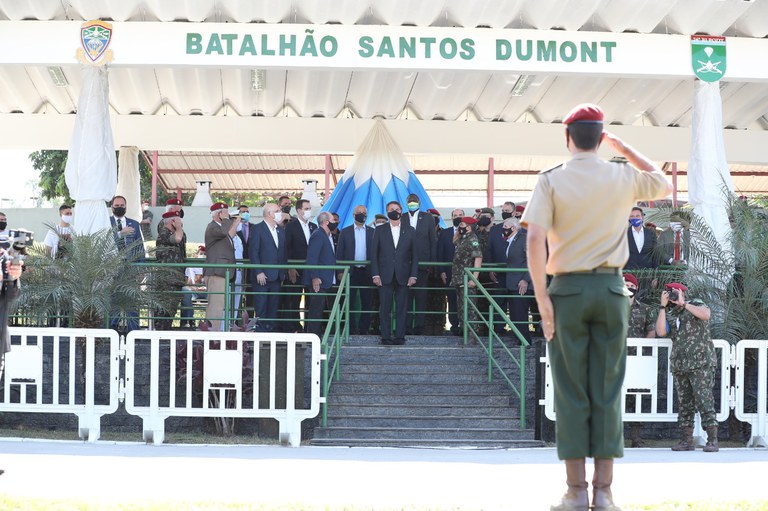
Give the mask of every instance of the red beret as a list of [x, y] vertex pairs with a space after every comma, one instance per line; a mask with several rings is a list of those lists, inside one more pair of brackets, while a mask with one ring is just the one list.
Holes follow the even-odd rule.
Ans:
[[623, 276], [624, 281], [630, 283], [634, 284], [635, 287], [639, 287], [638, 281], [636, 277], [633, 275], [629, 273], [624, 273]]
[[441, 216], [438, 210], [434, 208], [430, 208], [432, 209], [428, 209], [427, 211], [432, 214], [439, 217], [440, 216]]
[[665, 285], [665, 288], [671, 289], [675, 289], [683, 291], [687, 291], [688, 289], [687, 287], [680, 283], [674, 282], [673, 283], [669, 283]]
[[228, 207], [227, 203], [221, 202], [217, 202], [210, 206], [210, 210], [211, 212], [215, 212], [223, 209], [227, 209]]
[[472, 225], [477, 223], [477, 219], [473, 218], [475, 217], [470, 217], [466, 216], [461, 219], [461, 222], [466, 224], [468, 225]]
[[184, 206], [184, 204], [182, 200], [177, 198], [171, 198], [166, 201], [166, 205], [180, 206]]
[[525, 211], [525, 207], [521, 205], [517, 205], [519, 206], [516, 206], [515, 211], [519, 212], [523, 212]]
[[206, 248], [205, 245], [199, 245], [198, 247], [198, 251], [205, 252]]
[[590, 123], [602, 123], [604, 119], [604, 114], [601, 108], [595, 104], [585, 103], [576, 106], [569, 112], [563, 122], [566, 125], [577, 122]]
[[164, 213], [163, 212], [162, 218], [166, 219], [167, 218], [178, 217], [180, 216], [180, 212], [176, 211], [169, 211]]

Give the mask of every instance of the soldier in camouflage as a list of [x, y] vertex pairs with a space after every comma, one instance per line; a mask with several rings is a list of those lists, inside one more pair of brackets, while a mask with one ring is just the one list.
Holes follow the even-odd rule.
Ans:
[[[186, 258], [186, 235], [183, 230], [183, 225], [180, 211], [172, 209], [163, 214], [163, 218], [158, 225], [158, 236], [156, 242], [156, 258], [159, 263], [183, 263]], [[185, 267], [177, 267], [172, 269], [178, 274], [178, 279], [168, 284], [164, 290], [174, 292], [174, 298], [173, 303], [177, 304], [171, 311], [155, 310], [154, 316], [161, 318], [154, 321], [156, 330], [169, 330], [182, 298], [182, 289], [185, 283]]]
[[[630, 311], [627, 338], [655, 338], [655, 319], [652, 308], [636, 299], [639, 289], [638, 279], [632, 274], [626, 272], [623, 276], [625, 284], [631, 295], [629, 299], [630, 303]], [[647, 447], [646, 442], [640, 437], [640, 423], [635, 422], [630, 424], [630, 431], [629, 435], [632, 447]]]
[[[669, 283], [661, 294], [660, 305], [656, 326], [656, 333], [661, 337], [669, 336], [673, 343], [670, 362], [678, 397], [679, 412], [678, 419], [682, 434], [681, 442], [672, 447], [672, 451], [691, 451], [695, 449], [692, 437], [695, 411], [700, 412], [702, 427], [707, 431], [707, 442], [703, 452], [715, 452], [719, 450], [717, 437], [718, 425], [715, 412], [713, 391], [716, 360], [709, 329], [710, 310], [701, 299], [686, 301], [685, 294], [687, 287], [679, 283]], [[667, 310], [668, 304], [674, 305]]]
[[[452, 266], [452, 276], [450, 284], [456, 289], [458, 314], [463, 318], [464, 293], [468, 294], [469, 300], [475, 303], [471, 290], [475, 287], [475, 283], [469, 279], [466, 290], [464, 286], [464, 269], [468, 267], [481, 268], [483, 251], [473, 229], [478, 220], [471, 217], [463, 217], [454, 236], [455, 251]], [[471, 327], [476, 333], [479, 326], [476, 322], [478, 318], [474, 307], [468, 305], [466, 313], [467, 321], [465, 325]], [[473, 274], [477, 279], [479, 271]], [[472, 337], [472, 343], [476, 342]]]

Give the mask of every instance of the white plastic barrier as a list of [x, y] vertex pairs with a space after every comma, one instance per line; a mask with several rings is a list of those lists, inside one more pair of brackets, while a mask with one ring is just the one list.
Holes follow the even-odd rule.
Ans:
[[[116, 412], [118, 406], [119, 350], [119, 336], [115, 330], [60, 328], [11, 327], [9, 331], [12, 344], [11, 351], [6, 354], [3, 391], [0, 412], [25, 412], [75, 414], [78, 418], [79, 437], [92, 442], [100, 438], [100, 416]], [[100, 365], [108, 362], [108, 389], [99, 388], [100, 403], [96, 403], [95, 369], [97, 361], [97, 343], [108, 343], [107, 347], [99, 348], [98, 361]], [[66, 374], [66, 382], [61, 381]]]
[[[622, 401], [625, 409], [623, 416], [624, 422], [677, 422], [677, 412], [672, 410], [676, 402], [673, 396], [673, 377], [670, 371], [669, 357], [671, 353], [672, 342], [668, 339], [627, 338], [628, 354]], [[730, 344], [724, 340], [717, 339], [712, 341], [715, 347], [716, 355], [720, 361], [720, 371], [716, 376], [720, 381], [719, 407], [717, 411], [717, 421], [722, 422], [727, 420], [730, 408], [733, 408], [733, 397], [731, 393], [731, 380], [732, 354]], [[545, 396], [539, 405], [544, 405], [546, 417], [551, 420], [557, 420], [554, 405], [554, 391], [547, 347], [546, 355], [539, 360], [546, 366], [545, 383]], [[659, 369], [661, 357], [666, 358], [666, 373], [662, 375], [666, 383], [661, 393], [659, 387]], [[696, 417], [695, 435], [697, 443], [703, 443], [704, 433], [700, 425], [700, 418], [697, 412]], [[641, 406], [643, 398], [649, 403], [645, 407]]]
[[[736, 367], [735, 394], [736, 407], [735, 412], [737, 419], [751, 424], [751, 437], [748, 445], [755, 447], [768, 447], [768, 409], [768, 340], [742, 340], [737, 344], [735, 358]], [[756, 390], [756, 406], [754, 411], [747, 412], [745, 409], [747, 384], [746, 379], [747, 359], [746, 350], [757, 350], [756, 359], [757, 366], [755, 372], [756, 382], [752, 382]]]
[[[265, 418], [275, 418], [279, 423], [280, 441], [297, 447], [301, 442], [301, 421], [318, 415], [320, 402], [320, 365], [322, 358], [319, 338], [312, 334], [194, 332], [174, 331], [133, 331], [126, 338], [126, 374], [125, 383], [126, 411], [143, 419], [144, 440], [159, 444], [163, 442], [165, 418], [172, 416]], [[309, 408], [296, 408], [296, 358], [303, 355], [298, 346], [308, 346], [311, 354], [311, 395]], [[139, 355], [149, 366], [149, 381], [137, 381], [136, 370]], [[268, 373], [260, 376], [262, 350], [268, 358]], [[267, 386], [265, 403], [258, 399], [265, 395], [260, 386], [264, 380]], [[278, 377], [283, 386], [282, 393], [277, 391]], [[250, 382], [243, 378], [243, 374], [251, 374]], [[143, 404], [136, 399], [145, 399]]]

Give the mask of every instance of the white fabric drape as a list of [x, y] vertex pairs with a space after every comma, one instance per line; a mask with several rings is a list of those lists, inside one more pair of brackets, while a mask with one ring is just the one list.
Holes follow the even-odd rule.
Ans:
[[118, 156], [118, 171], [116, 192], [115, 195], [123, 195], [126, 199], [127, 209], [126, 217], [134, 219], [140, 222], [142, 218], [140, 188], [139, 159], [139, 151], [137, 147], [121, 147]]
[[85, 66], [82, 71], [82, 82], [74, 128], [65, 171], [65, 180], [71, 196], [76, 202], [74, 217], [74, 229], [76, 233], [88, 234], [110, 227], [109, 216], [105, 203], [112, 198], [116, 190], [117, 174], [116, 161], [113, 137], [109, 117], [109, 97], [108, 70], [103, 67]]

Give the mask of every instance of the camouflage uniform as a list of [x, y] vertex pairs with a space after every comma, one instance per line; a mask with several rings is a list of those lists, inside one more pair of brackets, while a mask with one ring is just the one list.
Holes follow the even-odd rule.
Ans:
[[[175, 234], [165, 227], [165, 218], [158, 225], [158, 236], [156, 242], [156, 258], [159, 263], [183, 263], [186, 258], [186, 234], [184, 233], [180, 243], [175, 242]], [[173, 301], [176, 305], [172, 311], [156, 310], [153, 316], [167, 318], [174, 318], [182, 297], [181, 293], [185, 280], [185, 267], [177, 267], [172, 270], [178, 273], [178, 279], [175, 279], [173, 283], [165, 284], [164, 290], [175, 292]], [[155, 321], [155, 328], [159, 330], [166, 330], [170, 328], [173, 319], [159, 319]]]
[[651, 308], [635, 299], [630, 309], [630, 313], [627, 338], [645, 338], [648, 332], [655, 330], [655, 326], [656, 318]]
[[[471, 232], [466, 235], [459, 238], [456, 242], [456, 244], [452, 266], [452, 276], [450, 285], [455, 287], [457, 295], [457, 307], [459, 316], [459, 320], [463, 323], [463, 312], [461, 308], [464, 303], [464, 292], [468, 292], [469, 299], [472, 303], [476, 303], [476, 298], [473, 298], [471, 289], [464, 289], [464, 269], [468, 267], [473, 267], [475, 257], [482, 257], [483, 253], [480, 242], [474, 232]], [[474, 307], [467, 306], [467, 324], [477, 330], [478, 326], [475, 322], [479, 320]]]
[[[673, 343], [670, 359], [671, 369], [678, 395], [679, 410], [678, 423], [681, 428], [693, 428], [695, 410], [699, 411], [703, 428], [717, 426], [713, 392], [714, 382], [714, 371], [716, 363], [714, 346], [711, 340], [708, 321], [699, 319], [683, 308], [675, 307], [667, 311], [667, 321], [669, 328], [669, 336]], [[688, 301], [692, 306], [705, 306], [704, 302], [698, 298]]]

